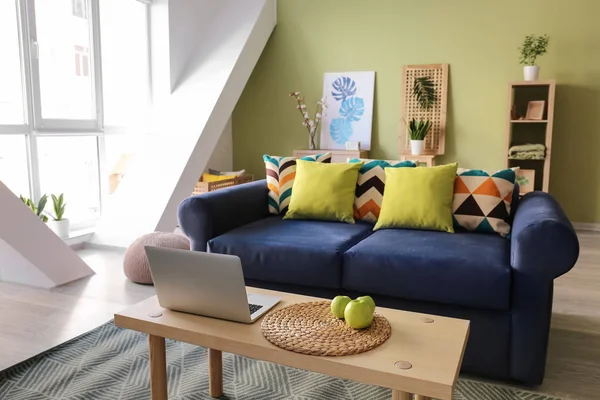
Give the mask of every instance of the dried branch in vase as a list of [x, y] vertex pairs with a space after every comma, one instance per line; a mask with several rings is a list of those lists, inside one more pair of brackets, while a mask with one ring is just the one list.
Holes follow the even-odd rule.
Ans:
[[303, 120], [302, 125], [306, 127], [309, 133], [309, 150], [313, 150], [316, 149], [315, 141], [316, 133], [317, 132], [323, 117], [327, 109], [326, 100], [322, 98], [317, 102], [317, 106], [315, 114], [315, 117], [311, 119], [307, 110], [307, 107], [303, 99], [300, 95], [300, 92], [293, 92], [289, 95], [295, 98], [297, 103], [296, 107], [299, 111], [302, 116]]

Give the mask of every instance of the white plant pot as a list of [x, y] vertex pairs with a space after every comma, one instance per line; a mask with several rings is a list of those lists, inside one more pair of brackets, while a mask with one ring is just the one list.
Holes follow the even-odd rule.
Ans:
[[527, 81], [537, 81], [539, 76], [539, 66], [525, 66], [524, 69], [524, 80]]
[[47, 225], [56, 235], [62, 238], [68, 238], [70, 233], [70, 221], [67, 219], [63, 219], [59, 221], [52, 220], [48, 221]]
[[410, 141], [411, 147], [411, 151], [412, 155], [421, 155], [423, 151], [424, 141], [425, 140], [412, 140]]

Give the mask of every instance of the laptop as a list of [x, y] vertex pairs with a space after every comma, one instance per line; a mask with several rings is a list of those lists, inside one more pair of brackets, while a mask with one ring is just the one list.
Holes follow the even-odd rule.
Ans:
[[160, 306], [167, 309], [204, 316], [246, 323], [252, 323], [274, 306], [280, 301], [279, 297], [254, 294], [247, 294], [244, 279], [240, 257], [235, 256], [176, 249], [145, 246], [150, 269]]

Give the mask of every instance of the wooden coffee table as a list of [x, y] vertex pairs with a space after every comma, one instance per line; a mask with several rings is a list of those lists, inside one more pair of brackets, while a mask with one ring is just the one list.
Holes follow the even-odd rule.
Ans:
[[[156, 297], [152, 297], [122, 312], [115, 314], [115, 324], [121, 327], [147, 333], [149, 338], [150, 367], [152, 400], [167, 400], [167, 384], [165, 338], [172, 339], [208, 348], [209, 362], [209, 391], [212, 398], [223, 395], [222, 372], [222, 351], [228, 352], [248, 357], [392, 389], [392, 400], [409, 400], [414, 392], [416, 400], [436, 399], [451, 400], [460, 368], [469, 331], [469, 321], [377, 307], [377, 312], [387, 318], [392, 328], [392, 335], [385, 343], [373, 350], [361, 354], [337, 357], [324, 357], [303, 355], [278, 348], [266, 340], [261, 333], [260, 320], [252, 324], [243, 324], [166, 310], [160, 307]], [[248, 288], [248, 292], [280, 296], [282, 300], [276, 307], [282, 307], [293, 303], [322, 300], [311, 297], [252, 288]]]

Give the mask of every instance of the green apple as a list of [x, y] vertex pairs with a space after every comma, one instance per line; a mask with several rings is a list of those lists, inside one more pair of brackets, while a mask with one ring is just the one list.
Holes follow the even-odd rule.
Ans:
[[333, 315], [337, 318], [344, 318], [344, 312], [347, 305], [350, 301], [352, 301], [350, 297], [346, 296], [337, 296], [332, 300], [331, 305], [331, 311]]
[[368, 296], [362, 296], [355, 299], [358, 301], [366, 303], [370, 305], [373, 311], [375, 310], [376, 306], [376, 305], [372, 297]]
[[346, 321], [350, 327], [357, 329], [363, 329], [369, 327], [372, 323], [374, 311], [370, 304], [364, 301], [352, 300], [347, 305], [344, 311], [344, 316]]

